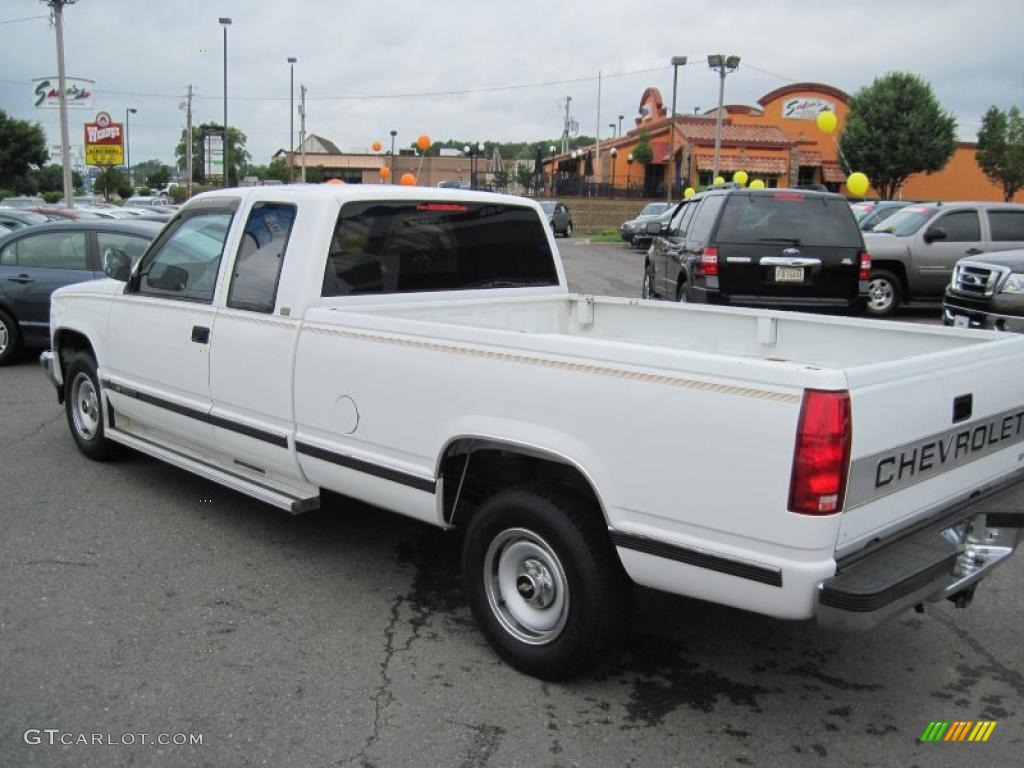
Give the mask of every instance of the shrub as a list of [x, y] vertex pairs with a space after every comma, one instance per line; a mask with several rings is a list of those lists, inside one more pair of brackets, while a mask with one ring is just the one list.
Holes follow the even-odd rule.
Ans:
[[53, 192], [45, 192], [41, 193], [41, 196], [46, 203], [50, 204], [59, 203], [63, 198], [63, 193], [61, 192], [51, 191]]
[[122, 199], [126, 199], [132, 196], [133, 192], [133, 188], [129, 185], [122, 185], [117, 188], [117, 193]]
[[187, 195], [187, 190], [185, 186], [175, 186], [170, 188], [170, 196], [175, 204], [179, 204], [185, 202]]
[[13, 191], [9, 189], [0, 187], [0, 200], [9, 197], [14, 196]]

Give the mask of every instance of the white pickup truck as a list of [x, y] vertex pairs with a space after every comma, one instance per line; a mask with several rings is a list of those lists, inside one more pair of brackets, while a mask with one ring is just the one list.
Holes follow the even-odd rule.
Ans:
[[968, 603], [976, 584], [1015, 549], [1022, 520], [1017, 496], [1024, 473], [1024, 338], [988, 332], [570, 294], [552, 235], [536, 203], [520, 198], [464, 191], [384, 186], [285, 187], [219, 191], [194, 198], [178, 212], [132, 271], [123, 253], [103, 254], [110, 279], [66, 287], [53, 295], [52, 348], [41, 360], [64, 402], [72, 436], [85, 456], [103, 460], [119, 443], [294, 513], [314, 508], [325, 488], [437, 526], [464, 529], [463, 570], [468, 602], [493, 648], [518, 669], [546, 678], [565, 677], [601, 661], [628, 625], [631, 582], [790, 620], [811, 618], [832, 626], [869, 626], [929, 599]]

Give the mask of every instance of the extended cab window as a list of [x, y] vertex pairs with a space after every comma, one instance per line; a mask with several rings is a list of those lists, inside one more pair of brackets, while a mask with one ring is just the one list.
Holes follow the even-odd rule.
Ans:
[[266, 313], [274, 312], [279, 277], [284, 255], [297, 211], [296, 205], [271, 202], [261, 202], [254, 205], [250, 212], [235, 261], [227, 303], [227, 307]]
[[225, 211], [212, 211], [208, 213], [199, 213], [180, 220], [173, 232], [159, 246], [157, 251], [149, 255], [139, 274], [138, 292], [145, 294], [192, 301], [212, 302], [220, 263], [232, 215]]
[[533, 209], [501, 203], [407, 202], [349, 202], [342, 207], [332, 239], [323, 282], [323, 296], [537, 286], [558, 284], [557, 272], [542, 221]]
[[1024, 211], [1002, 210], [988, 212], [992, 240], [1002, 242], [1024, 241]]

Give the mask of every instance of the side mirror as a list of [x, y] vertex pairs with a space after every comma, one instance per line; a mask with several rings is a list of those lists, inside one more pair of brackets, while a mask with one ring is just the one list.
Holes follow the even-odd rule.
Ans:
[[123, 282], [127, 282], [129, 278], [131, 270], [131, 259], [124, 251], [110, 247], [104, 251], [103, 258], [103, 272], [110, 278]]
[[147, 279], [149, 285], [160, 290], [180, 292], [186, 288], [188, 283], [189, 273], [183, 268], [173, 265], [167, 265], [161, 264], [162, 269], [159, 273], [155, 275], [152, 269], [148, 272]]
[[660, 222], [656, 221], [650, 221], [646, 223], [645, 228], [646, 233], [650, 235], [660, 235], [664, 230], [663, 226]]
[[943, 240], [947, 238], [947, 231], [941, 227], [930, 227], [924, 234], [923, 238], [926, 243], [930, 243], [937, 240]]

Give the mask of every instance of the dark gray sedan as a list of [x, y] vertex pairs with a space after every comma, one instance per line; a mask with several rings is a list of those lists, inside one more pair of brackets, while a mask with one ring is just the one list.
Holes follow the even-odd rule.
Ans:
[[0, 207], [0, 235], [13, 231], [40, 224], [45, 223], [51, 220], [48, 216], [40, 213], [13, 208]]
[[58, 288], [75, 283], [103, 278], [103, 257], [106, 252], [121, 252], [135, 263], [162, 228], [159, 222], [84, 220], [35, 225], [0, 237], [0, 366], [9, 363], [22, 347], [47, 347], [49, 343], [49, 307], [51, 294]]
[[540, 205], [555, 235], [562, 234], [566, 237], [571, 237], [573, 230], [573, 223], [570, 209], [563, 203], [556, 201], [541, 201]]

